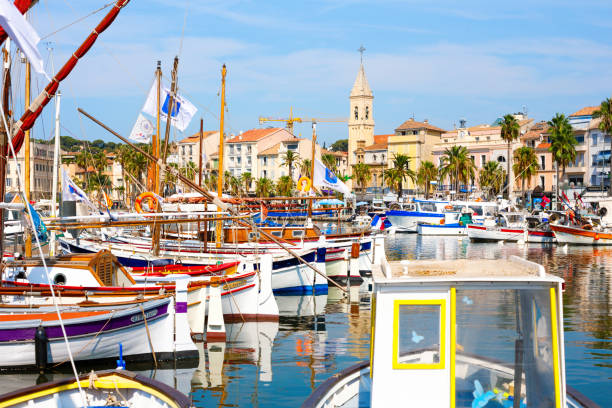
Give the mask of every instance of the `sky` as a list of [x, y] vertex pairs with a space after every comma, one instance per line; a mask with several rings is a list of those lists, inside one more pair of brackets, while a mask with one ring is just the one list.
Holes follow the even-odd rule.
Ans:
[[[287, 117], [291, 106], [295, 116], [322, 118], [349, 118], [348, 97], [360, 64], [359, 46], [364, 45], [363, 64], [374, 95], [375, 134], [388, 134], [411, 116], [449, 130], [464, 117], [469, 126], [491, 122], [504, 114], [526, 110], [535, 121], [548, 120], [557, 112], [570, 114], [585, 106], [597, 105], [612, 94], [612, 4], [609, 0], [493, 2], [489, 1], [351, 0], [303, 1], [132, 0], [60, 87], [62, 134], [88, 140], [101, 139], [117, 142], [116, 138], [79, 115], [75, 108], [81, 107], [120, 133], [128, 135], [152, 83], [157, 60], [161, 60], [164, 77], [169, 80], [174, 56], [179, 56], [178, 83], [181, 94], [195, 104], [199, 111], [184, 134], [174, 131], [171, 138], [177, 141], [198, 131], [201, 116], [206, 130], [219, 129], [221, 65], [227, 64], [227, 94], [226, 132], [234, 133], [260, 127], [258, 116]], [[49, 73], [59, 69], [109, 9], [89, 15], [112, 0], [39, 0], [29, 18], [42, 38], [39, 48]], [[317, 128], [319, 140], [328, 144], [348, 136], [346, 123], [320, 123]], [[49, 104], [34, 129], [34, 138], [50, 139], [53, 129], [53, 104]], [[23, 101], [23, 68], [15, 64], [15, 111], [21, 114]], [[34, 74], [33, 95], [46, 85], [44, 78]], [[310, 124], [296, 125], [295, 134], [310, 137]]]

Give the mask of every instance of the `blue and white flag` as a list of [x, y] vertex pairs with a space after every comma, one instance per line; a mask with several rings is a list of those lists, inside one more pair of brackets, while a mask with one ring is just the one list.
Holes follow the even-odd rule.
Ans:
[[71, 179], [64, 168], [62, 168], [62, 201], [75, 201], [82, 202], [86, 204], [91, 208], [95, 208], [92, 202], [88, 198], [86, 193], [77, 185]]
[[313, 185], [315, 186], [333, 190], [337, 191], [343, 194], [348, 194], [351, 192], [348, 188], [332, 171], [325, 167], [325, 166], [322, 162], [315, 158], [314, 164], [314, 176]]
[[152, 123], [141, 114], [139, 114], [137, 120], [134, 125], [130, 134], [129, 139], [130, 139], [139, 143], [145, 143], [147, 144], [151, 142], [151, 137], [154, 132], [154, 127]]
[[[197, 111], [197, 108], [190, 102], [178, 94], [176, 94], [171, 114], [172, 121], [172, 125], [176, 127], [179, 131], [184, 131], [188, 126], [191, 120]], [[156, 118], [157, 112], [157, 82], [154, 81], [143, 107], [141, 111]], [[162, 83], [160, 95], [160, 120], [167, 121], [171, 92], [169, 88]]]

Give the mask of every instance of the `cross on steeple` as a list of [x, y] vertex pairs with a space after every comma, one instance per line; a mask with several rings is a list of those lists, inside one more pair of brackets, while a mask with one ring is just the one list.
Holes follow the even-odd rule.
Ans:
[[363, 64], [363, 53], [366, 49], [362, 44], [359, 49], [356, 51], [360, 52], [361, 64]]

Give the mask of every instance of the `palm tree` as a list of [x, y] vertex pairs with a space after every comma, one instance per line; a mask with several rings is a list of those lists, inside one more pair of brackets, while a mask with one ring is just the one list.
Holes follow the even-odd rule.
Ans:
[[565, 176], [565, 172], [566, 166], [574, 160], [576, 155], [575, 147], [577, 144], [573, 131], [568, 119], [565, 115], [557, 113], [548, 123], [549, 127], [551, 145], [549, 149], [553, 157], [553, 161], [557, 164], [556, 173], [556, 198], [558, 204], [559, 198], [559, 166], [563, 168], [562, 175]]
[[206, 184], [209, 190], [212, 190], [216, 191], [217, 187], [217, 180], [218, 182], [216, 170], [215, 172], [213, 172], [209, 173], [206, 179]]
[[383, 179], [385, 184], [390, 188], [397, 193], [399, 198], [401, 193], [400, 182], [400, 178], [398, 170], [395, 168], [390, 168], [383, 171]]
[[337, 167], [336, 163], [336, 159], [334, 155], [329, 153], [321, 155], [321, 162], [330, 170], [335, 173], [336, 173], [336, 167]]
[[256, 182], [255, 190], [257, 197], [270, 197], [274, 189], [274, 183], [269, 179], [265, 177], [258, 179]]
[[278, 181], [276, 185], [276, 192], [278, 196], [281, 196], [286, 197], [291, 196], [293, 191], [294, 185], [293, 179], [289, 176], [281, 176]]
[[431, 181], [436, 180], [438, 176], [438, 170], [434, 164], [430, 161], [423, 161], [417, 173], [417, 183], [424, 188], [426, 200], [429, 198], [429, 193]]
[[245, 194], [248, 195], [249, 190], [250, 190], [253, 179], [251, 174], [250, 172], [246, 172], [241, 174], [240, 179], [243, 185], [245, 190]]
[[88, 149], [82, 149], [75, 157], [75, 161], [77, 166], [84, 170], [84, 176], [83, 180], [84, 184], [84, 189], [87, 190], [88, 188], [88, 171], [87, 173], [88, 168], [93, 162], [92, 155]]
[[198, 169], [196, 165], [193, 161], [190, 161], [184, 165], [180, 170], [180, 173], [185, 177], [193, 181], [197, 173]]
[[311, 173], [310, 175], [311, 169], [311, 160], [309, 159], [302, 159], [300, 165], [300, 172], [302, 176], [312, 177]]
[[490, 199], [499, 193], [503, 187], [504, 181], [506, 178], [506, 173], [499, 164], [497, 161], [487, 161], [479, 173], [479, 183], [481, 190], [488, 190], [488, 198]]
[[[593, 114], [593, 118], [597, 118], [601, 119], [598, 128], [603, 132], [611, 136], [612, 138], [612, 98], [608, 98], [601, 102], [599, 110], [595, 111]], [[612, 194], [612, 166], [610, 172], [610, 186], [608, 189], [608, 195], [611, 196]], [[612, 145], [611, 150], [612, 152]]]
[[364, 163], [359, 163], [354, 166], [353, 171], [353, 178], [360, 187], [363, 193], [364, 192], [366, 183], [371, 179], [371, 173], [370, 166]]
[[510, 156], [511, 146], [512, 142], [520, 137], [520, 126], [517, 120], [514, 116], [510, 114], [506, 114], [502, 119], [501, 128], [501, 138], [507, 142], [507, 175], [506, 190], [505, 194], [508, 199], [510, 192]]
[[287, 166], [289, 170], [289, 176], [292, 180], [293, 178], [293, 166], [297, 164], [299, 164], [299, 155], [296, 151], [288, 150], [284, 155], [282, 164], [283, 166]]
[[538, 159], [534, 151], [531, 147], [523, 146], [514, 151], [514, 158], [513, 171], [516, 176], [521, 178], [521, 188], [523, 199], [523, 206], [526, 207], [525, 186], [525, 181], [530, 179], [535, 175], [539, 169]]
[[397, 184], [398, 199], [401, 199], [403, 190], [403, 182], [409, 179], [414, 182], [416, 179], [416, 175], [414, 171], [410, 167], [410, 159], [407, 155], [401, 154], [394, 154], [393, 163], [393, 167], [396, 171], [390, 173]]
[[240, 179], [234, 176], [231, 176], [229, 180], [230, 193], [234, 196], [238, 196], [240, 193], [241, 188], [241, 184]]
[[223, 172], [223, 190], [225, 191], [229, 191], [230, 189], [230, 181], [233, 175], [228, 171], [227, 170]]
[[448, 176], [451, 184], [456, 192], [459, 192], [459, 183], [462, 182], [469, 185], [470, 180], [473, 180], [475, 176], [475, 165], [469, 154], [469, 152], [465, 146], [452, 146], [446, 149], [442, 157], [439, 172], [440, 177], [443, 179]]

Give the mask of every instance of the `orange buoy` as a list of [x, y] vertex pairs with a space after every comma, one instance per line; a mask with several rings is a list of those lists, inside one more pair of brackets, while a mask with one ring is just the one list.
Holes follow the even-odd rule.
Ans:
[[[136, 212], [139, 213], [147, 212], [150, 213], [155, 213], [158, 203], [158, 198], [154, 193], [150, 192], [144, 192], [137, 197], [134, 206]], [[148, 202], [149, 211], [145, 211], [142, 207], [142, 203], [145, 201]]]
[[299, 191], [307, 192], [311, 189], [312, 185], [312, 181], [311, 179], [305, 176], [303, 176], [298, 180], [297, 187]]

